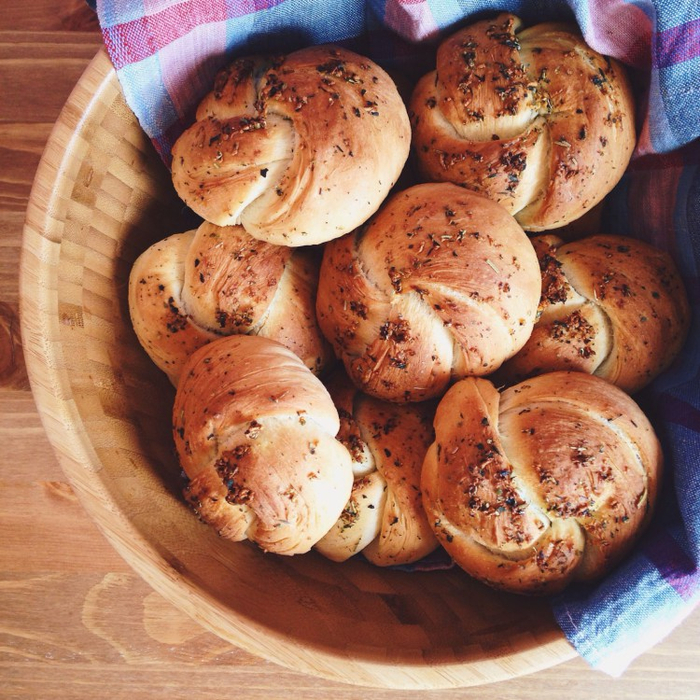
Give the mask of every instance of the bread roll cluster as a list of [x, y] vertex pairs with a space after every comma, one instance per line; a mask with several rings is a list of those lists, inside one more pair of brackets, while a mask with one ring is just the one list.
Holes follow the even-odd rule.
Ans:
[[[339, 563], [357, 555], [378, 566], [413, 564], [441, 545], [462, 569], [493, 587], [528, 594], [554, 593], [575, 580], [599, 578], [627, 553], [652, 515], [664, 458], [651, 425], [632, 395], [671, 365], [685, 340], [690, 310], [679, 274], [668, 254], [630, 238], [600, 234], [566, 242], [554, 233], [531, 237], [526, 231], [568, 230], [609, 193], [627, 166], [635, 141], [632, 98], [623, 67], [593, 52], [572, 28], [550, 23], [524, 29], [514, 15], [501, 14], [448, 35], [437, 50], [436, 68], [415, 85], [408, 112], [391, 78], [368, 59], [336, 46], [313, 47], [280, 57], [240, 58], [221, 73], [193, 123], [173, 147], [173, 183], [184, 201], [205, 220], [198, 229], [171, 236], [146, 250], [133, 267], [128, 294], [135, 332], [147, 352], [177, 387], [173, 412], [175, 446], [188, 480], [184, 495], [200, 517], [227, 539], [250, 540], [266, 551], [289, 555], [313, 551]], [[410, 139], [422, 177], [394, 187], [407, 160]]]

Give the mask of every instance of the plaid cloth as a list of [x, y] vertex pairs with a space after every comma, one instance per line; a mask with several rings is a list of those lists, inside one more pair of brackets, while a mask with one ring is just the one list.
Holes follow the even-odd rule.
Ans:
[[[591, 47], [628, 65], [639, 92], [639, 142], [629, 170], [607, 201], [604, 223], [605, 231], [636, 236], [671, 252], [681, 268], [695, 312], [700, 308], [700, 167], [700, 4], [695, 0], [423, 0], [181, 0], [97, 0], [96, 6], [106, 46], [129, 104], [167, 164], [172, 143], [192, 119], [198, 100], [209, 90], [215, 73], [233, 53], [289, 51], [311, 43], [338, 42], [364, 53], [389, 70], [399, 70], [411, 81], [428, 69], [438, 38], [465, 19], [483, 11], [512, 10], [528, 23], [551, 19], [575, 19]], [[695, 504], [700, 496], [700, 321], [696, 312], [686, 349], [672, 368], [636, 398], [654, 422], [664, 446], [668, 467], [660, 504], [654, 522], [631, 558], [600, 584], [572, 587], [551, 602], [557, 621], [573, 645], [592, 666], [619, 676], [633, 659], [659, 641], [691, 612], [700, 599], [700, 511]]]

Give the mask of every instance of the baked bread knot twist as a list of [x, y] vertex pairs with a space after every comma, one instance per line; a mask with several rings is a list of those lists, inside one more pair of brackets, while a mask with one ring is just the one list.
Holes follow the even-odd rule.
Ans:
[[602, 576], [627, 553], [650, 518], [656, 498], [663, 462], [660, 446], [648, 419], [628, 394], [599, 378], [579, 372], [556, 372], [536, 377], [499, 393], [487, 379], [467, 378], [451, 387], [438, 406], [434, 423], [437, 438], [426, 455], [422, 475], [423, 504], [440, 542], [461, 568], [489, 585], [516, 593], [540, 594], [558, 592], [573, 580], [589, 580]]
[[195, 123], [182, 134], [172, 148], [172, 178], [176, 191], [186, 204], [205, 219], [220, 226], [242, 224], [251, 236], [274, 244], [292, 246], [318, 244], [347, 233], [364, 222], [376, 210], [398, 178], [410, 151], [410, 125], [406, 109], [392, 78], [375, 63], [351, 51], [336, 46], [315, 46], [277, 57], [247, 57], [236, 60], [218, 75], [213, 89], [198, 106]]
[[214, 527], [222, 537], [236, 541], [250, 539], [266, 551], [288, 555], [307, 552], [333, 526], [349, 499], [353, 481], [351, 458], [346, 448], [334, 438], [339, 428], [339, 416], [325, 387], [290, 350], [272, 340], [253, 336], [229, 336], [198, 349], [187, 364], [176, 393], [173, 411], [174, 439], [180, 463], [189, 481], [185, 489], [185, 497], [204, 522]]
[[543, 278], [543, 288], [539, 316], [531, 337], [522, 349], [502, 366], [497, 375], [499, 382], [514, 383], [534, 375], [557, 370], [575, 370], [596, 374], [630, 393], [640, 390], [671, 365], [683, 347], [690, 325], [691, 311], [684, 285], [674, 261], [668, 253], [649, 244], [629, 237], [601, 234], [566, 243], [553, 235], [536, 236], [532, 240], [539, 257]]
[[252, 334], [277, 340], [295, 352], [313, 372], [320, 373], [332, 357], [332, 351], [322, 334], [316, 321], [315, 304], [320, 258], [313, 250], [270, 245], [252, 238], [240, 226], [220, 227], [205, 222], [198, 229], [172, 235], [148, 248], [134, 263], [129, 278], [129, 305], [132, 322], [137, 338], [155, 364], [177, 385], [184, 363], [197, 348], [222, 336], [234, 334]]
[[409, 188], [392, 196], [364, 229], [325, 245], [316, 304], [319, 326], [342, 360], [354, 384], [370, 395], [396, 402], [419, 401], [440, 395], [453, 378], [489, 374], [524, 345], [532, 330], [540, 296], [541, 278], [535, 249], [517, 222], [498, 203], [450, 183], [426, 183]]
[[414, 149], [423, 174], [430, 180], [455, 182], [500, 201], [528, 231], [539, 231], [560, 227], [576, 219], [603, 199], [620, 179], [628, 163], [636, 141], [632, 92], [622, 65], [589, 49], [574, 26], [547, 22], [523, 30], [521, 20], [511, 14], [501, 14], [494, 19], [476, 22], [447, 38], [437, 49], [436, 69], [419, 80], [410, 101]]
[[437, 548], [438, 543], [423, 509], [420, 488], [420, 476], [424, 456], [433, 439], [432, 420], [435, 408], [432, 403], [400, 405], [379, 400], [360, 392], [341, 370], [325, 381], [340, 415], [340, 430], [336, 438], [347, 447], [353, 459], [354, 482], [351, 496], [338, 521], [314, 548], [333, 561], [343, 561], [361, 552], [367, 560], [378, 566], [406, 564], [418, 561]]

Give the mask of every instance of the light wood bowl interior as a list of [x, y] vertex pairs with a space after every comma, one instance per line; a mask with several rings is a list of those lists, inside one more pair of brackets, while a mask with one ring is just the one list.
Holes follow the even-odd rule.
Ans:
[[74, 90], [55, 127], [37, 173], [26, 220], [21, 276], [23, 341], [33, 392], [48, 434], [67, 475], [85, 507], [120, 554], [162, 595], [216, 634], [253, 653], [295, 670], [349, 683], [387, 688], [437, 688], [472, 686], [506, 679], [555, 665], [576, 655], [555, 623], [547, 602], [497, 593], [473, 581], [458, 569], [417, 573], [382, 570], [358, 560], [337, 565], [315, 554], [287, 558], [266, 555], [251, 545], [225, 542], [198, 520], [182, 500], [180, 471], [173, 450], [169, 422], [174, 390], [142, 351], [130, 326], [127, 302], [127, 281], [132, 262], [149, 244], [183, 228], [187, 213], [171, 187], [169, 175], [123, 99], [115, 73], [104, 50], [99, 52]]

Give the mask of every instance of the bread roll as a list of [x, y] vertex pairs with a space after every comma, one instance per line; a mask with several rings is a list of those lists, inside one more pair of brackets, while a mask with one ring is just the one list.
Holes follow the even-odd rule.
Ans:
[[511, 14], [501, 14], [494, 19], [479, 21], [456, 32], [438, 47], [436, 69], [419, 80], [410, 101], [414, 149], [424, 176], [431, 180], [456, 182], [501, 202], [528, 231], [543, 231], [566, 225], [596, 205], [618, 182], [628, 163], [636, 141], [632, 92], [623, 66], [587, 47], [575, 26], [547, 22], [523, 30], [521, 20]]
[[318, 552], [335, 561], [343, 561], [360, 552], [374, 565], [383, 566], [412, 563], [419, 560], [437, 548], [438, 544], [423, 509], [420, 488], [420, 474], [424, 456], [433, 439], [432, 420], [435, 407], [431, 404], [413, 404], [402, 406], [382, 401], [362, 393], [350, 382], [344, 372], [338, 372], [326, 383], [340, 416], [340, 430], [337, 437], [348, 449], [352, 456], [355, 479], [351, 496], [339, 520], [315, 547]]
[[334, 438], [339, 428], [339, 416], [324, 386], [289, 349], [271, 340], [254, 336], [232, 336], [215, 341], [197, 350], [186, 365], [176, 393], [173, 411], [174, 439], [180, 463], [189, 480], [184, 496], [202, 519], [216, 529], [222, 537], [236, 541], [250, 539], [266, 551], [289, 555], [307, 552], [332, 526], [349, 500], [353, 479], [350, 452]]
[[363, 223], [378, 207], [400, 175], [410, 148], [410, 126], [406, 109], [393, 81], [381, 68], [368, 59], [341, 47], [313, 46], [279, 57], [247, 57], [235, 61], [218, 75], [213, 91], [199, 104], [195, 123], [181, 135], [172, 149], [172, 176], [176, 192], [201, 217], [220, 226], [242, 224], [251, 236], [274, 244], [293, 246], [317, 244], [341, 236]]
[[173, 235], [151, 246], [134, 262], [129, 281], [129, 306], [133, 327], [140, 342], [155, 364], [168, 375], [172, 383], [176, 386], [184, 364], [194, 350], [224, 334], [253, 334], [277, 340], [295, 352], [313, 372], [320, 373], [332, 357], [332, 352], [318, 328], [314, 308], [319, 266], [318, 256], [312, 251], [270, 245], [249, 237], [240, 226], [219, 227], [204, 222], [197, 230]]
[[656, 498], [663, 462], [659, 443], [649, 422], [637, 404], [626, 393], [601, 379], [581, 372], [557, 372], [539, 376], [499, 393], [487, 379], [468, 378], [455, 384], [440, 401], [434, 421], [436, 439], [426, 455], [422, 475], [423, 503], [440, 542], [460, 567], [488, 585], [516, 593], [540, 594], [558, 592], [573, 580], [590, 580], [602, 576], [626, 554], [649, 520]]
[[395, 402], [418, 401], [440, 395], [453, 378], [490, 373], [523, 346], [532, 331], [541, 290], [541, 277], [534, 248], [516, 221], [498, 203], [450, 183], [430, 183], [413, 186], [391, 197], [364, 229], [325, 245], [316, 305], [319, 325], [341, 359], [354, 383], [370, 395]]
[[684, 286], [674, 262], [667, 253], [644, 242], [623, 236], [597, 235], [567, 244], [551, 234], [533, 238], [540, 261], [543, 278], [543, 290], [540, 306], [540, 315], [530, 338], [523, 348], [498, 371], [498, 382], [513, 383], [534, 375], [555, 370], [577, 370], [595, 374], [632, 393], [641, 389], [672, 364], [682, 347], [688, 332], [691, 312]]

